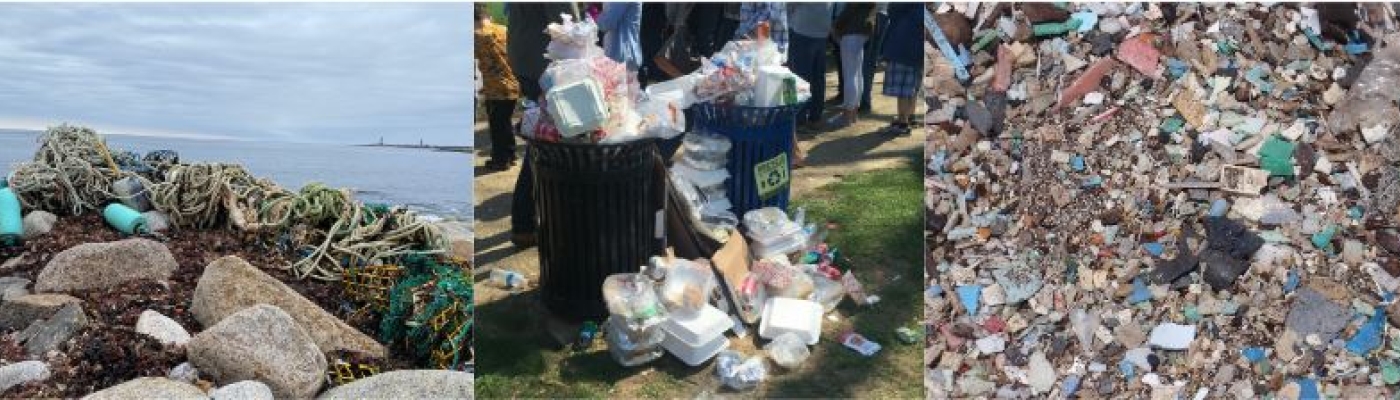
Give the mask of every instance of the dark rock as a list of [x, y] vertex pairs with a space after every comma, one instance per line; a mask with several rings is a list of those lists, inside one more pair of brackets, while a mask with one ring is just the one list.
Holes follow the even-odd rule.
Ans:
[[16, 335], [16, 340], [23, 343], [29, 357], [39, 359], [44, 357], [50, 351], [55, 350], [74, 335], [79, 330], [88, 325], [89, 321], [79, 304], [73, 303], [65, 306], [47, 320], [37, 321]]
[[1062, 22], [1066, 20], [1070, 17], [1069, 11], [1063, 8], [1058, 7], [1052, 3], [1022, 3], [1020, 7], [1027, 20], [1034, 24], [1045, 22]]
[[1160, 263], [1148, 274], [1148, 282], [1154, 284], [1164, 284], [1176, 282], [1191, 272], [1195, 270], [1199, 263], [1199, 259], [1196, 255], [1192, 253], [1187, 242], [1188, 234], [1177, 240], [1177, 258], [1170, 260], [1165, 260], [1154, 257]]
[[18, 330], [28, 327], [36, 321], [49, 318], [62, 308], [70, 304], [81, 304], [81, 300], [72, 296], [61, 294], [32, 294], [5, 301], [0, 307], [0, 330]]

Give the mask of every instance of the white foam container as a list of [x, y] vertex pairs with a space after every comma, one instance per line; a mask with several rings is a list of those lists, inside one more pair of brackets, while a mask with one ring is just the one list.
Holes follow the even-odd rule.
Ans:
[[690, 366], [697, 366], [716, 356], [720, 352], [728, 348], [730, 343], [728, 338], [721, 334], [708, 342], [695, 346], [682, 342], [675, 336], [667, 334], [661, 344], [666, 350], [686, 364]]
[[727, 314], [712, 305], [707, 304], [692, 317], [688, 318], [674, 314], [661, 324], [661, 328], [666, 332], [668, 337], [674, 337], [683, 343], [693, 347], [700, 347], [710, 342], [716, 337], [721, 336], [732, 324]]
[[710, 359], [729, 346], [729, 340], [723, 334], [732, 324], [727, 314], [715, 307], [707, 304], [695, 317], [687, 319], [672, 317], [660, 325], [665, 334], [665, 338], [661, 343], [663, 348], [690, 366], [696, 366]]
[[762, 313], [759, 333], [762, 338], [773, 339], [785, 333], [791, 332], [795, 334], [809, 345], [814, 345], [818, 342], [821, 332], [821, 318], [824, 310], [821, 304], [813, 301], [779, 297], [773, 297], [766, 302]]
[[608, 119], [609, 113], [607, 107], [604, 102], [602, 89], [594, 79], [586, 79], [581, 81], [571, 83], [553, 88], [546, 93], [547, 103], [547, 110], [553, 118], [556, 127], [563, 136], [576, 136], [593, 131], [598, 128]]

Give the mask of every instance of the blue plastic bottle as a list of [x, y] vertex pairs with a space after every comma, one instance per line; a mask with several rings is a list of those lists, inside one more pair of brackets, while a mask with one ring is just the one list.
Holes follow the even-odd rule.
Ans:
[[115, 228], [124, 233], [130, 235], [147, 232], [145, 217], [135, 210], [123, 204], [117, 203], [112, 203], [104, 208], [103, 215], [106, 221]]
[[0, 242], [10, 246], [19, 244], [22, 238], [23, 232], [23, 225], [20, 201], [10, 187], [0, 188]]

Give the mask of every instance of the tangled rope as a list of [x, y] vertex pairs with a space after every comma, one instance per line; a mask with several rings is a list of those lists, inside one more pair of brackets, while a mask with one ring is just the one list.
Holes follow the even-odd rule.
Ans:
[[439, 230], [407, 209], [365, 205], [354, 200], [349, 192], [312, 183], [293, 193], [266, 179], [255, 177], [241, 165], [213, 163], [179, 164], [178, 154], [168, 151], [153, 152], [142, 159], [129, 152], [110, 153], [100, 135], [88, 128], [63, 125], [46, 130], [33, 162], [19, 164], [8, 180], [24, 207], [74, 215], [97, 210], [115, 200], [130, 200], [114, 190], [113, 183], [126, 178], [135, 179], [143, 189], [129, 196], [148, 196], [152, 207], [166, 215], [173, 227], [203, 229], [232, 227], [241, 231], [288, 239], [304, 256], [288, 268], [300, 279], [340, 280], [347, 267], [390, 262], [409, 253], [441, 254], [448, 247]]
[[132, 177], [142, 183], [144, 187], [149, 187], [150, 181], [134, 172], [120, 170], [107, 152], [105, 143], [96, 132], [88, 128], [71, 126], [65, 124], [47, 130], [40, 138], [41, 144], [32, 162], [21, 163], [9, 177], [9, 183], [25, 207], [75, 215], [98, 210], [111, 200], [127, 199], [114, 192], [112, 183], [123, 178]]

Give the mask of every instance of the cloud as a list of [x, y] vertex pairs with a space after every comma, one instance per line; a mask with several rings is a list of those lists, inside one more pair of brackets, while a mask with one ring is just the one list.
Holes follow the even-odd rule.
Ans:
[[36, 121], [51, 125], [65, 122], [139, 132], [303, 142], [360, 143], [377, 141], [382, 135], [389, 142], [471, 144], [473, 79], [471, 7], [467, 4], [0, 4], [0, 128], [27, 128]]

